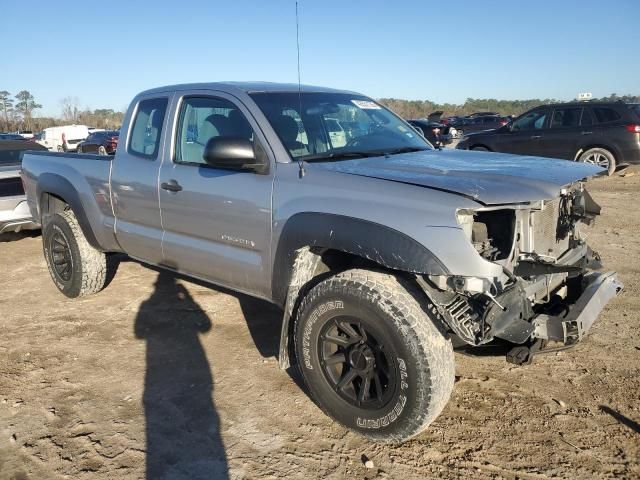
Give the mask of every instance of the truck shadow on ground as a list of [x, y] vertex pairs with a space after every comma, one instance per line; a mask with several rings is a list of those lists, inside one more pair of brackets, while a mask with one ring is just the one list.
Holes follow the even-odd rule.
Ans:
[[146, 368], [143, 401], [146, 425], [146, 479], [193, 479], [197, 478], [218, 479], [228, 478], [228, 467], [225, 451], [220, 432], [219, 418], [212, 398], [213, 390], [212, 370], [199, 337], [213, 327], [207, 315], [171, 273], [159, 272], [152, 295], [141, 304], [135, 322], [135, 337], [146, 341]]
[[[282, 323], [282, 310], [271, 303], [156, 267], [142, 264], [158, 273], [153, 293], [141, 304], [136, 317], [134, 330], [136, 338], [146, 341], [146, 368], [143, 401], [145, 412], [147, 447], [146, 462], [146, 479], [172, 478], [185, 479], [199, 478], [216, 479], [229, 478], [227, 459], [221, 436], [219, 419], [213, 400], [213, 369], [208, 360], [199, 336], [212, 328], [211, 321], [206, 313], [177, 280], [183, 280], [237, 298], [254, 344], [262, 357], [277, 357], [279, 352], [280, 331]], [[121, 255], [111, 257], [108, 267], [107, 283], [113, 280], [120, 263], [129, 261], [138, 262]], [[305, 394], [306, 389], [295, 367], [286, 371]]]

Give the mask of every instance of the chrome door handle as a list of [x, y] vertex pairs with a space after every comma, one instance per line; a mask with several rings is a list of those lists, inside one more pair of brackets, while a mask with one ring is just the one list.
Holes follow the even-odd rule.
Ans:
[[584, 131], [580, 133], [582, 134], [580, 135], [590, 135], [594, 133], [591, 131]]
[[543, 137], [540, 135], [532, 135], [531, 137], [532, 141], [534, 139], [539, 139]]
[[161, 188], [168, 191], [175, 193], [176, 193], [182, 190], [182, 186], [180, 186], [177, 182], [177, 181], [172, 179], [168, 182], [164, 182], [161, 184]]

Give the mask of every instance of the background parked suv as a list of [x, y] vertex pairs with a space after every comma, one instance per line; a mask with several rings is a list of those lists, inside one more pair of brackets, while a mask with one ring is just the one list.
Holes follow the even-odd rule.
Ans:
[[510, 124], [493, 131], [470, 134], [459, 143], [457, 148], [462, 149], [483, 150], [575, 160], [596, 164], [608, 170], [609, 174], [613, 173], [619, 164], [640, 164], [640, 104], [629, 104], [622, 102], [575, 102], [577, 103], [553, 104], [534, 108], [517, 118]]

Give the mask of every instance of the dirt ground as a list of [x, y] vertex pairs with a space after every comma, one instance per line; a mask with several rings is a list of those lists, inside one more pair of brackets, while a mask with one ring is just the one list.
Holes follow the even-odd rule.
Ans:
[[[0, 244], [0, 479], [169, 479], [266, 478], [309, 479], [376, 478], [413, 479], [444, 478], [565, 479], [640, 478], [640, 214], [640, 175], [594, 180], [590, 189], [603, 208], [603, 215], [590, 231], [590, 244], [601, 253], [607, 269], [617, 269], [627, 290], [607, 307], [585, 341], [574, 349], [538, 357], [531, 366], [517, 367], [506, 363], [503, 356], [468, 356], [456, 352], [457, 380], [453, 396], [443, 413], [427, 431], [406, 444], [394, 446], [369, 443], [324, 416], [299, 386], [296, 378], [278, 369], [276, 359], [281, 313], [267, 303], [166, 275], [131, 261], [123, 261], [109, 287], [100, 294], [80, 300], [67, 300], [53, 287], [41, 253], [40, 235], [11, 235]], [[363, 466], [366, 459], [373, 460], [373, 469]]]

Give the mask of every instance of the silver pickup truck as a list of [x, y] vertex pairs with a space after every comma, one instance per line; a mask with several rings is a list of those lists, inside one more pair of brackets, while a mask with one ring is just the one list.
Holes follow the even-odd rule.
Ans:
[[[513, 344], [508, 360], [524, 364], [548, 342], [567, 347], [581, 340], [607, 302], [623, 289], [614, 272], [599, 273], [599, 258], [586, 244], [578, 225], [591, 222], [601, 210], [584, 188], [584, 180], [602, 171], [597, 166], [558, 160], [480, 152], [435, 149], [410, 125], [373, 100], [358, 93], [307, 86], [260, 83], [206, 83], [155, 88], [135, 96], [126, 114], [115, 157], [35, 152], [24, 155], [23, 176], [30, 209], [43, 226], [44, 253], [53, 281], [64, 295], [76, 297], [101, 291], [105, 284], [106, 266], [112, 252], [123, 252], [136, 259], [274, 302], [284, 310], [279, 360], [282, 367], [298, 366], [313, 398], [333, 419], [374, 440], [402, 441], [422, 431], [443, 410], [454, 385], [454, 346], [499, 342]], [[338, 120], [345, 133], [337, 142], [326, 124]]]

